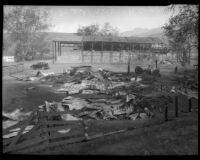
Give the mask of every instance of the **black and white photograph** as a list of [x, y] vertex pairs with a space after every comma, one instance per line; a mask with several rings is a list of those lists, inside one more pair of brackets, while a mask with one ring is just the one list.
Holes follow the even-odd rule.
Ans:
[[22, 155], [112, 155], [139, 156], [162, 155], [198, 155], [198, 70], [199, 4], [170, 4], [161, 6], [131, 6], [65, 5], [3, 5], [2, 66], [2, 136], [3, 154]]

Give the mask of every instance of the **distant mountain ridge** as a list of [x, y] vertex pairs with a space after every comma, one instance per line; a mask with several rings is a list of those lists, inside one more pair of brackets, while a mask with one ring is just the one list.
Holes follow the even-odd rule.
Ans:
[[123, 32], [119, 35], [122, 37], [155, 37], [161, 39], [164, 43], [168, 44], [168, 42], [167, 38], [164, 33], [164, 31], [161, 27], [157, 27], [157, 28], [150, 29], [142, 28], [136, 28], [132, 30], [124, 32]]
[[149, 31], [149, 29], [145, 28], [136, 28], [134, 29], [129, 31], [123, 32], [119, 35], [123, 37], [124, 35], [124, 37], [137, 36], [141, 34]]
[[128, 31], [124, 32], [121, 33], [120, 36], [130, 37], [132, 36], [145, 37], [149, 37], [153, 36], [158, 37], [164, 36], [164, 33], [162, 28], [161, 27], [157, 27], [157, 28], [150, 29], [142, 28], [136, 28], [133, 30]]

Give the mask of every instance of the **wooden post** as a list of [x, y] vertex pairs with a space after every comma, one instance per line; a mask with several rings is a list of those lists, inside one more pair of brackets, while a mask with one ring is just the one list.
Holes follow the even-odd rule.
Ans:
[[58, 46], [57, 50], [58, 48], [58, 56], [60, 56], [59, 47], [59, 40], [57, 43], [57, 48]]
[[61, 57], [61, 42], [59, 42], [59, 53]]
[[156, 68], [157, 70], [157, 58], [155, 61]]
[[165, 121], [168, 121], [168, 108], [169, 107], [165, 106]]
[[127, 73], [129, 76], [130, 72], [130, 57], [128, 60]]
[[113, 49], [113, 44], [111, 42], [111, 48], [110, 59], [110, 63], [114, 62], [113, 61], [113, 51], [112, 53]]
[[62, 43], [60, 41], [60, 55], [61, 57], [62, 49], [61, 51], [62, 47]]
[[175, 96], [175, 116], [178, 117], [178, 96]]
[[59, 45], [59, 42], [57, 42], [57, 49], [56, 47], [57, 51], [57, 55], [59, 56], [59, 47], [58, 49]]
[[84, 48], [83, 37], [82, 40], [81, 53], [82, 63], [84, 63], [84, 61], [83, 52]]
[[92, 49], [91, 54], [91, 63], [93, 63], [93, 42], [91, 42], [91, 51]]
[[189, 112], [191, 112], [192, 104], [192, 98], [190, 98], [189, 101]]
[[103, 63], [103, 42], [102, 40], [101, 49], [101, 63]]
[[59, 41], [56, 43], [58, 43], [57, 48], [58, 46], [57, 50], [58, 48], [58, 56], [60, 56], [59, 45]]
[[120, 44], [120, 49], [119, 60], [120, 64], [121, 63], [121, 59], [122, 51], [122, 44]]
[[58, 40], [57, 45], [58, 56], [60, 56], [59, 49], [59, 42]]
[[56, 45], [56, 41], [54, 42], [55, 46], [55, 60], [57, 60], [57, 54], [56, 49], [57, 51]]
[[54, 48], [54, 42], [52, 40], [52, 48], [53, 60], [53, 65], [55, 61]]
[[58, 56], [60, 56], [59, 46], [59, 42], [57, 42], [57, 45], [58, 49], [57, 47], [58, 51]]

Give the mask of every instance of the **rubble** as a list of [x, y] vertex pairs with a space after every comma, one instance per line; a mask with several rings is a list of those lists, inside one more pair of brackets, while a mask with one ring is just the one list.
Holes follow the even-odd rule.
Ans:
[[[148, 89], [148, 85], [144, 85], [144, 82], [153, 83], [156, 77], [160, 77], [160, 73], [159, 69], [153, 70], [151, 67], [144, 69], [139, 66], [135, 68], [136, 75], [130, 73], [129, 75], [122, 73], [116, 73], [100, 69], [96, 71], [92, 70], [91, 66], [79, 66], [77, 67], [72, 67], [71, 69], [60, 74], [50, 73], [45, 73], [39, 70], [34, 77], [44, 83], [58, 83], [63, 85], [56, 91], [68, 93], [66, 94], [68, 95], [59, 102], [50, 101], [52, 102], [45, 101], [43, 105], [38, 106], [38, 111], [41, 112], [45, 110], [48, 114], [55, 113], [60, 113], [60, 114], [53, 116], [51, 120], [58, 121], [77, 121], [94, 119], [92, 120], [132, 120], [154, 118], [155, 116], [154, 110], [163, 110], [163, 107], [172, 102], [170, 96], [165, 94], [149, 95], [143, 94], [143, 90]], [[3, 112], [3, 116], [5, 124], [4, 129], [26, 119], [26, 118], [30, 116], [31, 112], [23, 113], [21, 109], [17, 109], [11, 113], [7, 113]], [[70, 128], [59, 130], [57, 132], [62, 134], [70, 132]], [[7, 137], [12, 137], [18, 134], [13, 132], [11, 135], [7, 135]], [[103, 98], [93, 98], [99, 96], [104, 94]], [[174, 86], [171, 91], [176, 92]], [[32, 86], [26, 89], [34, 89]], [[81, 98], [84, 94], [86, 98]], [[18, 132], [18, 129], [12, 131]]]
[[88, 106], [89, 105], [88, 102], [80, 98], [72, 98], [71, 96], [69, 100], [69, 97], [67, 97], [62, 100], [62, 105], [64, 106], [68, 106], [69, 110], [73, 110], [74, 109], [79, 110], [83, 108], [84, 107]]

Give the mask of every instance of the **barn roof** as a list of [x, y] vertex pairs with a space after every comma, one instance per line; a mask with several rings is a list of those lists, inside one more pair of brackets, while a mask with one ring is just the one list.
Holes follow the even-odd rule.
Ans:
[[92, 41], [107, 42], [127, 42], [127, 39], [126, 41], [125, 37], [110, 36], [84, 36], [83, 39], [83, 41], [89, 41], [87, 42]]
[[109, 36], [102, 36], [98, 35], [90, 36], [80, 36], [75, 33], [64, 33], [48, 32], [47, 37], [48, 40], [51, 41], [55, 41], [70, 42], [75, 43], [73, 42], [81, 43], [82, 41], [87, 42], [95, 41], [98, 42], [113, 42], [130, 43], [163, 43], [159, 38], [155, 37], [127, 37]]
[[49, 32], [47, 35], [47, 39], [50, 41], [63, 41], [63, 42], [65, 41], [68, 42], [66, 41], [71, 42], [80, 42], [82, 41], [82, 37], [77, 35], [78, 34], [72, 33], [63, 33]]
[[129, 43], [163, 43], [159, 38], [155, 37], [125, 37], [109, 36], [85, 36], [81, 37], [80, 35], [80, 41], [83, 40], [85, 42], [89, 42], [93, 41], [100, 42], [114, 42]]

